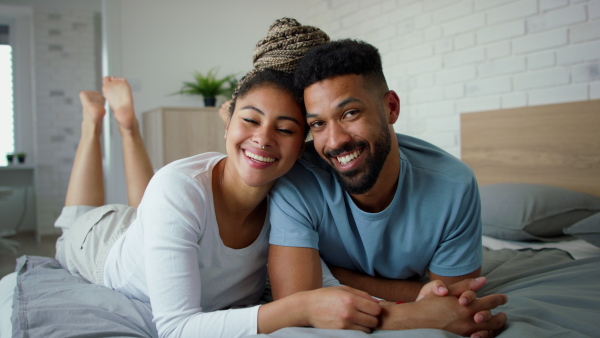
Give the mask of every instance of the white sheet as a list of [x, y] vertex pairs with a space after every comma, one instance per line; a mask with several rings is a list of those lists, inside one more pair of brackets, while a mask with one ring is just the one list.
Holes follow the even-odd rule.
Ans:
[[14, 289], [16, 285], [16, 280], [17, 272], [12, 273], [7, 275], [0, 280], [0, 338], [7, 338], [12, 337], [12, 325], [11, 321], [12, 307]]
[[600, 257], [600, 248], [580, 239], [576, 239], [567, 241], [551, 242], [536, 242], [516, 241], [502, 240], [487, 236], [483, 236], [482, 245], [492, 249], [513, 249], [515, 250], [529, 248], [534, 249], [555, 248], [563, 250], [568, 252], [572, 255], [574, 259], [579, 259], [591, 257]]

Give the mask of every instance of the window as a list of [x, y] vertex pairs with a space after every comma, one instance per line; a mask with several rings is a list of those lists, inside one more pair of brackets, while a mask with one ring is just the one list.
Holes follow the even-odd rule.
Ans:
[[0, 25], [0, 157], [0, 165], [7, 165], [7, 160], [5, 154], [14, 153], [14, 122], [13, 89], [13, 75], [12, 48], [10, 44], [9, 33], [9, 25]]

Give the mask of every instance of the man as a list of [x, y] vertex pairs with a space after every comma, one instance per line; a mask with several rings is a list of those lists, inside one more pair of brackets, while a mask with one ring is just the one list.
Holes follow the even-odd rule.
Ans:
[[[307, 119], [314, 141], [308, 145], [303, 157], [289, 173], [278, 180], [270, 201], [271, 237], [270, 242], [269, 271], [274, 297], [279, 298], [296, 292], [320, 287], [322, 279], [320, 256], [341, 283], [367, 292], [372, 295], [389, 301], [414, 302], [423, 286], [422, 278], [428, 275], [430, 280], [439, 280], [450, 288], [450, 293], [457, 295], [461, 292], [451, 286], [458, 282], [479, 276], [482, 262], [480, 206], [477, 184], [472, 172], [465, 164], [436, 147], [421, 140], [394, 133], [393, 126], [399, 116], [400, 104], [397, 94], [387, 88], [378, 50], [367, 43], [349, 40], [326, 43], [311, 50], [305, 55], [296, 71], [297, 83], [304, 91]], [[424, 317], [418, 310], [419, 302], [387, 307], [381, 328], [396, 329], [423, 327], [445, 328], [437, 323], [419, 322]], [[504, 314], [498, 314], [487, 322], [488, 326], [476, 325], [467, 330], [451, 332], [466, 334], [500, 328], [506, 320]], [[472, 302], [490, 310], [505, 300], [500, 294]], [[396, 319], [416, 315], [412, 322]], [[484, 316], [488, 320], [491, 316], [488, 310]]]

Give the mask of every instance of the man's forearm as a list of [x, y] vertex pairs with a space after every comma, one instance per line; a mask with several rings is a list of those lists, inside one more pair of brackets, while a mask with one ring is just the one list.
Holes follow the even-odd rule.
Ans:
[[424, 284], [418, 281], [402, 280], [396, 280], [383, 278], [373, 277], [355, 272], [346, 269], [330, 266], [331, 273], [338, 279], [340, 283], [366, 292], [373, 296], [386, 300], [396, 302], [400, 301], [405, 302], [414, 302]]
[[464, 336], [468, 336], [474, 333], [500, 329], [506, 322], [506, 316], [502, 312], [494, 315], [486, 321], [476, 322], [473, 317], [482, 311], [491, 310], [506, 303], [507, 299], [505, 295], [491, 295], [473, 301], [470, 306], [460, 305], [457, 298], [452, 296], [440, 297], [430, 293], [418, 302], [395, 305], [383, 305], [379, 320], [378, 330], [398, 330], [428, 328], [440, 329]]

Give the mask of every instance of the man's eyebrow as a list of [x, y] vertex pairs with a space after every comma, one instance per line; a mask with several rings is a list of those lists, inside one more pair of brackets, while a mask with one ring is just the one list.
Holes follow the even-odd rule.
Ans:
[[[337, 108], [342, 108], [346, 105], [353, 102], [363, 102], [357, 98], [353, 97], [348, 97], [340, 102], [336, 107]], [[319, 116], [318, 114], [312, 113], [307, 112], [306, 116], [307, 120], [309, 118], [315, 118]]]
[[[288, 120], [294, 122], [299, 125], [301, 125], [301, 123], [296, 119], [290, 116], [281, 115], [276, 118], [276, 120]], [[265, 116], [265, 114], [263, 111], [256, 107], [249, 105], [241, 108], [241, 110], [253, 110], [260, 114], [260, 115]]]
[[349, 103], [356, 102], [360, 102], [362, 101], [357, 98], [351, 97], [348, 97], [340, 102], [337, 106], [337, 108], [341, 108]]

